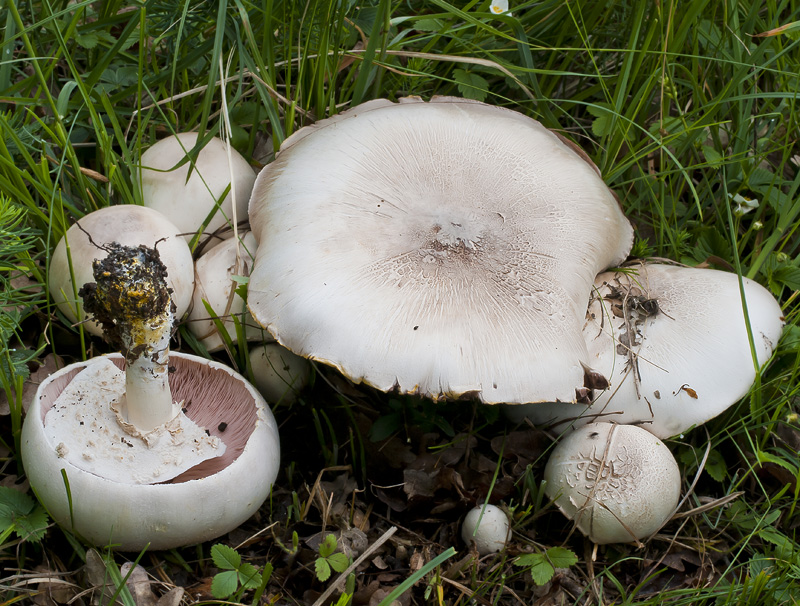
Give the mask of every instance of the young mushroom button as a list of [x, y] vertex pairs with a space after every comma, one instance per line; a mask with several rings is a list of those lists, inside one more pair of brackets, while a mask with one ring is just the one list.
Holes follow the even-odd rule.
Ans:
[[479, 555], [485, 555], [502, 551], [505, 547], [509, 537], [510, 529], [508, 517], [502, 509], [495, 505], [488, 504], [482, 506], [478, 505], [466, 514], [462, 527], [462, 538], [467, 545], [474, 543]]
[[92, 281], [92, 263], [94, 259], [103, 259], [108, 253], [105, 247], [112, 242], [134, 247], [141, 244], [151, 247], [156, 246], [167, 271], [167, 280], [176, 309], [176, 317], [181, 318], [189, 307], [194, 287], [193, 263], [190, 249], [184, 239], [178, 236], [179, 229], [162, 214], [152, 209], [134, 205], [120, 205], [101, 208], [85, 216], [67, 230], [66, 234], [58, 243], [52, 256], [48, 273], [48, 284], [50, 295], [62, 313], [72, 322], [84, 322], [84, 326], [89, 333], [98, 336], [103, 335], [99, 324], [89, 319], [83, 308], [83, 302], [77, 294], [81, 285]]
[[222, 329], [227, 333], [226, 337], [235, 342], [238, 338], [235, 317], [247, 341], [267, 341], [272, 339], [252, 318], [247, 310], [244, 302], [237, 292], [240, 285], [236, 276], [245, 277], [249, 275], [256, 249], [255, 239], [251, 232], [246, 232], [238, 238], [234, 237], [221, 242], [202, 255], [195, 264], [195, 287], [186, 324], [189, 329], [210, 353], [223, 348], [225, 342], [216, 321], [222, 322]]
[[[140, 186], [144, 205], [159, 211], [176, 224], [188, 240], [202, 228], [205, 234], [216, 234], [223, 239], [233, 234], [228, 228], [232, 223], [246, 220], [247, 204], [256, 175], [245, 158], [234, 149], [228, 147], [221, 139], [213, 137], [199, 150], [194, 161], [190, 161], [188, 155], [198, 142], [198, 133], [188, 132], [177, 134], [158, 141], [145, 151], [141, 158]], [[230, 187], [230, 191], [222, 199], [222, 194]]]
[[666, 445], [650, 433], [636, 426], [605, 423], [592, 423], [584, 426], [562, 438], [553, 451], [545, 469], [546, 493], [583, 534], [597, 544], [634, 542], [647, 537], [659, 530], [672, 514], [679, 501], [681, 484], [680, 473], [676, 462]]
[[298, 131], [284, 142], [277, 157], [258, 176], [248, 211], [259, 246], [248, 289], [248, 305], [254, 318], [292, 352], [335, 366], [355, 382], [363, 381], [379, 389], [423, 394], [434, 398], [473, 394], [485, 402], [575, 401], [583, 387], [588, 355], [580, 330], [595, 274], [625, 258], [632, 242], [632, 229], [594, 166], [567, 143], [534, 120], [513, 111], [461, 99], [439, 98], [427, 103], [413, 98], [397, 103], [377, 99]]

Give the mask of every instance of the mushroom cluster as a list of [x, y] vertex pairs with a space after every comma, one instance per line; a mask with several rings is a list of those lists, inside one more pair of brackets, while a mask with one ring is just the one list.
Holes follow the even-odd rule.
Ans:
[[[633, 232], [618, 203], [587, 156], [574, 145], [519, 113], [462, 99], [435, 98], [428, 103], [414, 97], [398, 102], [372, 101], [302, 129], [284, 141], [276, 158], [257, 177], [248, 211], [258, 249], [248, 288], [248, 306], [254, 318], [292, 352], [334, 366], [355, 382], [434, 398], [472, 395], [487, 403], [505, 403], [512, 419], [529, 418], [557, 429], [580, 428], [561, 442], [548, 469], [551, 498], [596, 542], [639, 540], [661, 527], [677, 503], [681, 482], [675, 462], [653, 464], [647, 454], [657, 451], [672, 459], [668, 449], [658, 438], [672, 436], [717, 415], [746, 394], [780, 337], [783, 321], [780, 304], [757, 283], [718, 271], [643, 263], [603, 274], [607, 268], [622, 265], [630, 251]], [[665, 474], [666, 493], [649, 497], [601, 489], [597, 482], [616, 483], [657, 471]], [[655, 519], [646, 523], [628, 516], [629, 509], [604, 502], [606, 495], [613, 501], [660, 502]], [[599, 531], [600, 519], [610, 515], [618, 521], [616, 529]]]
[[[24, 424], [23, 457], [32, 484], [57, 521], [95, 544], [134, 550], [146, 547], [161, 549], [208, 540], [229, 530], [250, 516], [267, 496], [278, 470], [279, 450], [276, 425], [262, 394], [226, 365], [168, 350], [174, 323], [185, 316], [188, 328], [209, 351], [220, 349], [242, 329], [250, 341], [271, 341], [246, 312], [236, 289], [247, 278], [256, 246], [252, 234], [223, 229], [234, 218], [243, 219], [255, 174], [244, 159], [213, 137], [191, 163], [186, 155], [197, 140], [196, 133], [183, 133], [155, 144], [144, 154], [141, 187], [146, 206], [117, 205], [89, 213], [72, 226], [56, 247], [49, 271], [49, 286], [55, 303], [70, 322], [81, 322], [91, 334], [106, 336], [121, 352], [72, 365], [49, 377], [41, 386]], [[309, 363], [274, 344], [250, 352], [258, 388], [273, 401], [293, 399], [309, 378]], [[188, 241], [210, 230], [222, 241], [193, 262]]]
[[251, 516], [268, 495], [279, 468], [279, 441], [276, 422], [261, 395], [242, 377], [223, 365], [199, 357], [168, 352], [174, 316], [166, 268], [155, 249], [144, 246], [130, 247], [113, 243], [105, 247], [106, 256], [94, 262], [94, 281], [81, 288], [85, 308], [102, 326], [108, 339], [123, 352], [71, 365], [50, 376], [40, 386], [25, 419], [22, 435], [22, 457], [32, 486], [55, 520], [94, 544], [114, 546], [122, 550], [163, 549], [209, 540], [234, 528]]

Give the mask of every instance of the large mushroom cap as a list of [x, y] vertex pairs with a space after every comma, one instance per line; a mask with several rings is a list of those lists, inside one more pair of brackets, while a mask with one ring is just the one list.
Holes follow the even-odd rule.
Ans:
[[[174, 370], [170, 378], [172, 392], [177, 401], [182, 401], [188, 417], [227, 445], [223, 455], [200, 463], [167, 483], [135, 484], [99, 476], [70, 463], [48, 436], [45, 418], [61, 393], [82, 370], [102, 358], [97, 358], [65, 367], [42, 382], [28, 411], [22, 432], [22, 458], [31, 484], [55, 521], [96, 545], [112, 545], [126, 551], [138, 551], [149, 545], [151, 549], [164, 549], [206, 541], [228, 532], [249, 518], [268, 496], [279, 469], [279, 438], [275, 419], [261, 396], [245, 379], [223, 364], [171, 351], [169, 361]], [[125, 360], [117, 353], [107, 357], [121, 368]], [[103, 449], [99, 447], [97, 452], [84, 452], [83, 457], [99, 456]]]
[[[715, 417], [744, 396], [753, 384], [756, 373], [743, 308], [738, 275], [721, 271], [643, 263], [623, 272], [606, 272], [597, 277], [584, 331], [590, 353], [589, 364], [609, 379], [609, 388], [598, 395], [590, 406], [555, 404], [507, 408], [512, 417], [527, 416], [537, 423], [579, 426], [595, 420], [606, 420], [618, 423], [636, 423], [661, 438], [673, 436]], [[780, 305], [766, 289], [754, 281], [743, 278], [744, 293], [758, 366], [768, 361], [782, 333], [783, 317]]]
[[397, 104], [382, 100], [370, 102], [299, 131], [285, 142], [277, 159], [259, 174], [250, 204], [250, 220], [260, 245], [249, 285], [248, 304], [253, 316], [293, 352], [336, 366], [353, 380], [366, 382], [378, 388], [441, 397], [473, 392], [485, 402], [573, 401], [584, 382], [583, 365], [588, 358], [580, 330], [595, 273], [624, 259], [632, 242], [632, 229], [596, 169], [568, 144], [534, 120], [512, 111], [460, 99], [442, 98], [427, 103], [415, 100]]

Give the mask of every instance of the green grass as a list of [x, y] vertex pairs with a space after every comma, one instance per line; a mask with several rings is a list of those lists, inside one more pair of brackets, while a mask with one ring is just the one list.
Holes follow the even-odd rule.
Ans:
[[[3, 484], [24, 477], [18, 457], [23, 382], [49, 352], [73, 361], [103, 351], [104, 345], [65, 323], [47, 299], [46, 276], [54, 245], [75, 220], [101, 206], [142, 202], [132, 180], [140, 153], [164, 134], [195, 129], [211, 134], [228, 133], [239, 152], [268, 161], [284, 139], [303, 126], [372, 98], [445, 95], [470, 97], [524, 112], [579, 143], [598, 165], [636, 227], [635, 253], [734, 271], [765, 284], [782, 303], [787, 324], [780, 346], [749, 396], [724, 415], [668, 444], [682, 465], [685, 492], [701, 473], [683, 511], [696, 510], [671, 522], [641, 550], [617, 545], [593, 551], [543, 497], [539, 484], [547, 450], [517, 470], [513, 453], [489, 445], [514, 432], [494, 411], [459, 403], [440, 405], [348, 387], [333, 372], [320, 368], [314, 385], [298, 403], [275, 410], [284, 435], [312, 436], [313, 448], [285, 448], [279, 487], [254, 521], [231, 542], [270, 527], [239, 552], [257, 568], [275, 567], [263, 598], [300, 603], [305, 586], [322, 593], [328, 585], [313, 580], [313, 548], [292, 543], [292, 532], [310, 536], [334, 518], [314, 482], [343, 473], [357, 480], [344, 509], [368, 518], [375, 530], [398, 520], [405, 538], [382, 556], [397, 566], [391, 588], [412, 577], [412, 553], [428, 563], [454, 545], [459, 553], [430, 570], [412, 590], [414, 603], [468, 604], [471, 591], [480, 604], [513, 604], [550, 595], [556, 603], [653, 604], [790, 604], [800, 601], [800, 481], [798, 386], [800, 371], [800, 145], [800, 49], [796, 25], [774, 36], [761, 34], [800, 21], [800, 8], [790, 1], [603, 2], [547, 0], [512, 4], [513, 17], [489, 15], [487, 2], [353, 0], [177, 2], [0, 1], [0, 334], [0, 380], [11, 410], [0, 422]], [[453, 448], [471, 434], [470, 448], [497, 466], [481, 474], [463, 462], [460, 479], [489, 479], [515, 514], [512, 550], [492, 562], [472, 560], [456, 539], [458, 516], [468, 500], [486, 498], [473, 486], [441, 488], [436, 500], [442, 511], [390, 511], [391, 484], [404, 480], [399, 468], [375, 469], [382, 460], [367, 432], [371, 424], [417, 457]], [[10, 533], [0, 551], [5, 576], [0, 582], [4, 603], [25, 599], [32, 587], [20, 582], [26, 571], [42, 563], [77, 585], [85, 552], [73, 538], [53, 526], [39, 543]], [[214, 575], [208, 545], [144, 557], [141, 563], [160, 578], [196, 587]], [[573, 549], [580, 561], [542, 588], [513, 559], [522, 553], [543, 553], [557, 545]], [[757, 205], [745, 214], [737, 204], [745, 196]], [[231, 358], [246, 364], [234, 339]], [[374, 567], [355, 590], [377, 577]], [[31, 283], [10, 280], [25, 275]]]

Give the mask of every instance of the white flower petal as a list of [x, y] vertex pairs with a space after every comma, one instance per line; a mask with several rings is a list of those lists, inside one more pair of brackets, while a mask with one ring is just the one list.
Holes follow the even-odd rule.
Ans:
[[493, 0], [490, 6], [490, 11], [494, 14], [499, 14], [508, 13], [509, 8], [508, 5], [508, 0]]

